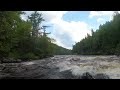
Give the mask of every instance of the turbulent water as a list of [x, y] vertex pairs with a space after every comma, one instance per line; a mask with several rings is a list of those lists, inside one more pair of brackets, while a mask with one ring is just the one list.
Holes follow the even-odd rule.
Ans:
[[70, 55], [57, 55], [53, 57], [40, 60], [37, 60], [28, 62], [24, 62], [20, 63], [19, 67], [13, 69], [14, 72], [10, 72], [6, 74], [11, 74], [7, 76], [10, 77], [14, 77], [19, 78], [17, 77], [30, 78], [35, 78], [42, 79], [40, 78], [47, 79], [58, 79], [65, 78], [63, 79], [67, 78], [62, 74], [59, 72], [67, 71], [67, 70], [71, 71], [72, 75], [77, 76], [79, 76], [86, 72], [88, 72], [92, 74], [92, 75], [95, 74], [103, 73], [107, 75], [112, 79], [120, 79], [120, 58], [116, 56], [112, 55], [113, 56], [101, 56], [103, 55], [95, 56], [96, 55], [91, 56], [81, 55], [82, 56]]
[[[120, 58], [115, 56], [56, 56], [57, 58], [60, 57], [66, 58], [66, 59], [59, 63], [58, 62], [56, 66], [60, 68], [60, 71], [66, 70], [70, 69], [72, 72], [72, 74], [77, 75], [78, 75], [78, 76], [83, 74], [85, 72], [89, 72], [93, 74], [104, 73], [108, 75], [110, 75], [108, 76], [112, 79], [120, 79]], [[74, 60], [75, 58], [75, 62]]]

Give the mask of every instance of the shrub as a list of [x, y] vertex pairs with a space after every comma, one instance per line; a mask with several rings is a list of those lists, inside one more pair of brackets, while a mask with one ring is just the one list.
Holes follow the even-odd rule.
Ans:
[[120, 55], [120, 42], [117, 46], [115, 51], [116, 55]]
[[20, 59], [25, 60], [30, 60], [37, 59], [39, 58], [32, 53], [28, 53], [26, 54], [21, 56]]

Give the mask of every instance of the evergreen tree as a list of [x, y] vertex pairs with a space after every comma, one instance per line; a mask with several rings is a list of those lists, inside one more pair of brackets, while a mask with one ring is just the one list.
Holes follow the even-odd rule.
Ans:
[[42, 14], [40, 14], [36, 11], [33, 13], [29, 16], [28, 15], [28, 20], [32, 25], [32, 36], [38, 37], [39, 33], [39, 31], [41, 28], [40, 29], [40, 24], [41, 24], [43, 20], [44, 22], [43, 16], [42, 18]]
[[86, 37], [79, 42], [74, 45], [73, 48], [73, 52], [79, 54], [114, 54], [119, 53], [119, 49], [120, 37], [120, 14], [118, 12], [114, 12], [113, 19], [112, 21], [108, 22], [107, 22], [104, 24], [99, 26], [99, 29], [94, 32], [95, 31], [91, 30], [92, 32], [92, 36], [91, 36], [87, 34], [87, 37]]

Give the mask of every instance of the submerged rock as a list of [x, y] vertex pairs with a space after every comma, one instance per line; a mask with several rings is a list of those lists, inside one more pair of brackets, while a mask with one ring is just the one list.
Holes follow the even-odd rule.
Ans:
[[88, 72], [84, 73], [83, 72], [83, 76], [82, 74], [81, 79], [110, 79], [108, 75], [102, 73], [94, 75], [93, 75]]

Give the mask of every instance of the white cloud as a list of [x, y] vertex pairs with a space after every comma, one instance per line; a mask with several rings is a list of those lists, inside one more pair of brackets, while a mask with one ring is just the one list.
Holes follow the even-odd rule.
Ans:
[[64, 47], [67, 48], [71, 49], [72, 48], [72, 44], [74, 44], [74, 43], [79, 41], [84, 38], [87, 34], [87, 33], [91, 34], [91, 30], [90, 32], [91, 27], [86, 23], [81, 21], [72, 21], [70, 22], [64, 21], [62, 17], [64, 17], [62, 16], [68, 12], [69, 11], [38, 11], [43, 14], [43, 18], [47, 21], [43, 24], [50, 24], [54, 25], [51, 27], [53, 28], [52, 32], [50, 36], [55, 39], [56, 39], [56, 43], [59, 45]]
[[92, 18], [96, 16], [112, 16], [114, 12], [115, 11], [91, 11], [89, 15], [89, 18]]
[[59, 42], [63, 44], [63, 46], [67, 48], [71, 46], [71, 48], [73, 43], [74, 45], [74, 43], [79, 41], [84, 38], [87, 34], [87, 33], [91, 34], [90, 28], [91, 30], [91, 28], [87, 23], [79, 21], [77, 22], [74, 21], [68, 22], [61, 19], [55, 19], [57, 20], [54, 19], [51, 23], [55, 24], [54, 25], [54, 30], [53, 28], [54, 32], [53, 30], [54, 38], [58, 39]]
[[[90, 11], [89, 18], [97, 17], [108, 16], [109, 20], [109, 21], [113, 20], [113, 17], [114, 11]], [[97, 21], [98, 22], [105, 22], [105, 20], [103, 21], [102, 19], [98, 18]], [[117, 12], [120, 13], [120, 11]]]
[[[46, 22], [48, 22], [54, 19], [59, 19], [57, 18], [61, 19], [63, 15], [67, 13], [69, 11], [38, 11], [38, 12], [43, 14], [43, 18], [44, 18]], [[23, 20], [24, 19], [27, 19], [27, 16], [31, 14], [33, 11], [23, 11], [27, 14], [26, 15], [22, 15]]]
[[54, 19], [61, 19], [63, 15], [67, 13], [69, 11], [38, 11], [43, 14], [43, 18], [44, 17], [46, 21], [50, 21]]
[[97, 21], [99, 23], [104, 23], [106, 21], [102, 18], [98, 18]]

